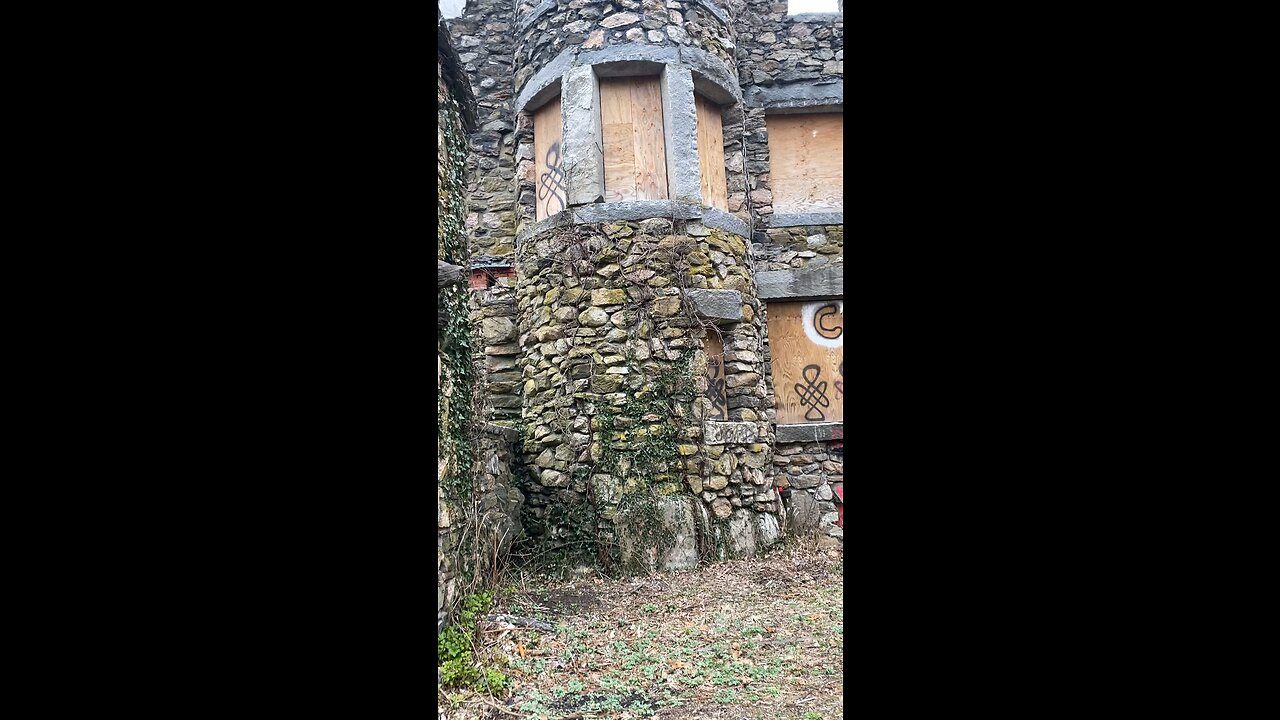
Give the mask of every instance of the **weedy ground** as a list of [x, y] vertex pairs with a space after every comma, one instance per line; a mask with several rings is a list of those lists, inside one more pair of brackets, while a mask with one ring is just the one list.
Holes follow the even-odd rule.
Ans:
[[811, 540], [792, 539], [763, 557], [717, 563], [688, 571], [617, 580], [589, 576], [568, 582], [524, 574], [498, 593], [492, 612], [539, 620], [554, 626], [553, 632], [513, 626], [504, 622], [480, 621], [475, 637], [478, 666], [505, 674], [505, 686], [496, 692], [439, 688], [438, 695], [439, 720], [568, 720], [598, 718], [654, 718], [660, 720], [837, 720], [843, 717], [843, 552], [817, 548]]

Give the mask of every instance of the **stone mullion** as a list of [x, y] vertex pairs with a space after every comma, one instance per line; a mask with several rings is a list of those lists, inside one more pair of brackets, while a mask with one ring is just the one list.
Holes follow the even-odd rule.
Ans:
[[561, 100], [562, 114], [562, 130], [561, 151], [563, 160], [569, 207], [601, 202], [604, 196], [603, 147], [599, 106], [599, 83], [591, 66], [570, 67], [563, 76]]
[[696, 115], [692, 71], [688, 68], [676, 65], [667, 65], [661, 77], [661, 87], [668, 185], [671, 200], [702, 204], [700, 176], [701, 168], [697, 138]]

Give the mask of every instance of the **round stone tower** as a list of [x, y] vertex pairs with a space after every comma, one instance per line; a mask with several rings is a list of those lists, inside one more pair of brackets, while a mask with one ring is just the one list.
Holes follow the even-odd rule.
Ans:
[[732, 23], [714, 0], [545, 0], [519, 3], [501, 29], [511, 49], [514, 181], [498, 162], [491, 175], [510, 183], [516, 213], [514, 330], [526, 481], [525, 530], [537, 548], [562, 555], [566, 561], [670, 569], [690, 567], [705, 559], [754, 554], [780, 537], [781, 505], [770, 480], [773, 458], [763, 341], [765, 329], [752, 271], [749, 196], [743, 166], [743, 109], [736, 68]]

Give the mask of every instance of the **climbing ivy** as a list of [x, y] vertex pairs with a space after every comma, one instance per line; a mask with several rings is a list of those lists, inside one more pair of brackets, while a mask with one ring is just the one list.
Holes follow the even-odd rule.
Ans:
[[[441, 292], [438, 299], [441, 311], [449, 319], [443, 331], [446, 342], [444, 363], [446, 370], [446, 386], [450, 389], [446, 408], [446, 393], [440, 393], [438, 409], [438, 430], [446, 456], [452, 460], [452, 470], [442, 482], [448, 500], [456, 503], [469, 493], [474, 459], [474, 428], [473, 397], [476, 383], [469, 314], [469, 291], [465, 285], [453, 285]], [[441, 259], [449, 263], [465, 267], [469, 260], [469, 249], [464, 227], [463, 185], [467, 153], [459, 107], [454, 99], [445, 92], [440, 97], [440, 126], [446, 158], [439, 163], [438, 214], [438, 244]]]

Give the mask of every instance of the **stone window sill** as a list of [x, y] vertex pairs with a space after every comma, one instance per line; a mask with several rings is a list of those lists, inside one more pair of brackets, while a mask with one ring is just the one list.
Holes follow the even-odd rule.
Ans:
[[844, 439], [843, 422], [824, 423], [786, 424], [776, 426], [775, 444], [806, 442], [816, 442], [832, 440], [840, 440]]
[[769, 228], [808, 226], [843, 225], [843, 211], [829, 212], [797, 213], [785, 213], [781, 214], [775, 213], [769, 221]]

